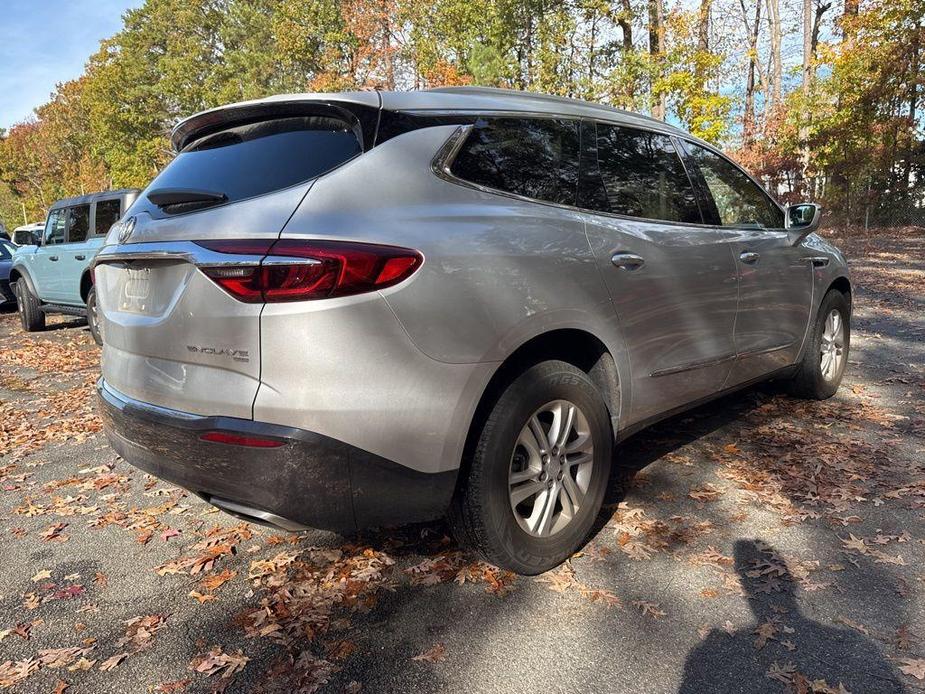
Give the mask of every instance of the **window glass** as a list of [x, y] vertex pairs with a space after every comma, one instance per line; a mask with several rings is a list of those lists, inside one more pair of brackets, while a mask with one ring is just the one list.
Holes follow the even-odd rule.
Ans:
[[764, 191], [757, 185], [740, 169], [725, 158], [698, 145], [689, 142], [685, 145], [703, 177], [710, 194], [716, 206], [720, 223], [724, 226], [758, 226], [768, 228], [784, 228], [784, 219], [782, 211], [772, 202]]
[[325, 173], [360, 153], [362, 149], [354, 131], [346, 122], [333, 118], [319, 116], [286, 118], [237, 126], [203, 137], [182, 151], [151, 183], [148, 190], [168, 188], [191, 188], [224, 194], [230, 202], [282, 189]]
[[116, 199], [114, 200], [104, 200], [96, 203], [96, 207], [94, 227], [94, 233], [97, 235], [105, 235], [113, 224], [120, 218], [120, 200]]
[[4, 241], [0, 241], [0, 259], [7, 259], [11, 258], [15, 248], [13, 245]]
[[588, 163], [581, 187], [581, 206], [609, 213], [635, 217], [687, 223], [701, 223], [702, 219], [694, 191], [679, 155], [668, 136], [652, 132], [598, 123], [596, 127], [596, 157], [586, 156], [584, 161]]
[[50, 212], [46, 224], [44, 235], [44, 245], [60, 244], [64, 242], [65, 238], [66, 209], [60, 209]]
[[578, 125], [576, 121], [547, 119], [498, 118], [494, 119], [479, 119], [453, 162], [451, 170], [454, 175], [464, 180], [498, 190], [552, 203], [575, 205], [578, 176]]
[[86, 240], [89, 229], [89, 218], [90, 206], [88, 204], [73, 207], [69, 209], [68, 222], [67, 241], [70, 243], [82, 242]]

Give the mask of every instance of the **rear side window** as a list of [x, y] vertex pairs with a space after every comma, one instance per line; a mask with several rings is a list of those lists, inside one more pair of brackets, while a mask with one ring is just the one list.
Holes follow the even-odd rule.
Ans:
[[702, 219], [694, 190], [679, 154], [668, 136], [653, 132], [597, 123], [596, 128], [596, 157], [586, 155], [584, 161], [589, 163], [582, 181], [580, 206], [608, 213], [634, 217], [685, 223], [701, 223]]
[[567, 120], [498, 118], [478, 120], [451, 166], [452, 174], [463, 180], [497, 190], [547, 202], [575, 205], [578, 177], [579, 136], [577, 122]]
[[767, 228], [784, 228], [783, 212], [771, 201], [767, 194], [736, 166], [721, 156], [700, 146], [686, 141], [685, 145], [692, 161], [697, 165], [716, 208], [721, 226], [757, 226]]
[[190, 144], [154, 179], [147, 190], [180, 188], [203, 190], [224, 194], [228, 201], [235, 201], [282, 189], [313, 178], [334, 168], [360, 153], [362, 149], [354, 130], [345, 122], [335, 118], [307, 116], [286, 118], [241, 125], [208, 135]]
[[76, 243], [85, 241], [87, 237], [89, 229], [89, 220], [90, 206], [87, 204], [73, 207], [69, 209], [68, 220], [67, 241], [70, 243]]
[[116, 199], [114, 200], [104, 200], [96, 203], [96, 207], [94, 227], [94, 233], [97, 235], [103, 235], [107, 233], [112, 225], [120, 218], [120, 200]]

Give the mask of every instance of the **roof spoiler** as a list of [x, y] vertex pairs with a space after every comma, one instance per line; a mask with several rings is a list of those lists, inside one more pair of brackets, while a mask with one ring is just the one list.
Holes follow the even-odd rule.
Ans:
[[320, 115], [339, 117], [351, 124], [365, 151], [371, 148], [375, 140], [381, 99], [377, 91], [334, 94], [311, 94], [287, 95], [261, 100], [237, 103], [204, 111], [184, 119], [175, 126], [171, 135], [171, 145], [176, 152], [180, 152], [192, 142], [223, 128], [272, 118], [291, 116]]

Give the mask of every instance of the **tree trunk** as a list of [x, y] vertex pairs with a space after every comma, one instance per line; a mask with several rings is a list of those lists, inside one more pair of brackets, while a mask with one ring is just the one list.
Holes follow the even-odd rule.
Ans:
[[698, 19], [698, 50], [706, 53], [709, 49], [709, 35], [710, 13], [712, 0], [701, 0]]
[[749, 59], [743, 117], [743, 144], [747, 147], [751, 145], [754, 139], [755, 123], [755, 99], [757, 56], [757, 43], [760, 26], [760, 20], [762, 0], [756, 0], [755, 7], [755, 21], [753, 26], [749, 24], [744, 0], [740, 0], [744, 20], [749, 38]]
[[768, 111], [773, 111], [780, 103], [781, 98], [782, 76], [781, 45], [782, 33], [781, 29], [779, 0], [767, 0], [769, 13], [770, 42], [770, 93], [768, 97], [769, 106]]
[[825, 12], [832, 7], [832, 3], [820, 3], [816, 6], [815, 13], [815, 17], [812, 29], [811, 44], [810, 48], [812, 57], [816, 55], [819, 41], [819, 33], [822, 19]]
[[912, 174], [912, 164], [918, 139], [915, 135], [917, 126], [918, 84], [917, 76], [919, 71], [920, 53], [921, 26], [917, 21], [914, 30], [911, 47], [911, 57], [909, 63], [910, 75], [909, 79], [908, 112], [909, 130], [912, 134], [909, 141], [903, 173], [907, 192], [913, 186]]
[[813, 0], [803, 0], [803, 49], [802, 82], [803, 110], [801, 114], [801, 126], [799, 132], [799, 138], [801, 150], [800, 157], [801, 166], [798, 172], [797, 185], [800, 196], [811, 198], [811, 193], [807, 194], [808, 173], [810, 162], [810, 153], [808, 141], [811, 112], [809, 104], [814, 70], [813, 65], [814, 59], [812, 43], [813, 19]]
[[[664, 14], [664, 0], [649, 0], [649, 48], [655, 67], [656, 75], [660, 78], [663, 68], [662, 63], [665, 49]], [[667, 108], [667, 95], [661, 90], [653, 103], [652, 112], [653, 117], [660, 120], [665, 120]]]
[[623, 51], [628, 53], [633, 51], [633, 42], [632, 27], [633, 11], [629, 0], [622, 0], [623, 9], [619, 16], [617, 21], [621, 29], [622, 35], [622, 39]]

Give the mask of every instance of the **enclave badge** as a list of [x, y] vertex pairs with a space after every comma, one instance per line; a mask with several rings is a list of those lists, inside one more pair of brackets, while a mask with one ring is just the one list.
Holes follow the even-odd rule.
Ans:
[[249, 362], [249, 351], [245, 350], [230, 348], [223, 348], [208, 346], [187, 345], [187, 349], [191, 352], [201, 354], [216, 356], [224, 356], [229, 357], [235, 361], [242, 362]]

